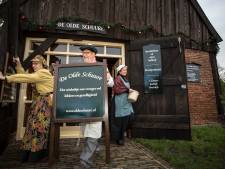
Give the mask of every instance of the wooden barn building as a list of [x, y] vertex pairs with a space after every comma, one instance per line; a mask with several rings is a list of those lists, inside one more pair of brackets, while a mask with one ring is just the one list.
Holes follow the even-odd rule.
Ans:
[[[80, 46], [90, 44], [96, 46], [98, 50], [97, 56], [98, 60], [107, 59], [107, 63], [112, 75], [115, 75], [115, 68], [122, 63], [128, 65], [128, 77], [131, 83], [131, 87], [139, 91], [140, 95], [138, 101], [134, 103], [135, 115], [132, 132], [133, 137], [158, 138], [181, 138], [187, 139], [191, 138], [191, 126], [218, 122], [219, 117], [223, 112], [220, 101], [220, 88], [216, 57], [218, 45], [222, 40], [206, 16], [196, 0], [0, 0], [0, 70], [7, 75], [15, 73], [14, 65], [12, 61], [13, 56], [19, 56], [26, 69], [32, 57], [38, 54], [44, 54], [49, 65], [56, 58], [60, 59], [62, 64], [76, 63], [81, 61], [81, 55]], [[0, 121], [0, 153], [6, 146], [11, 133], [15, 133], [18, 140], [22, 138], [26, 122], [25, 120], [32, 100], [31, 86], [26, 84], [17, 85], [1, 82]], [[71, 126], [64, 124], [65, 137], [72, 137]]]

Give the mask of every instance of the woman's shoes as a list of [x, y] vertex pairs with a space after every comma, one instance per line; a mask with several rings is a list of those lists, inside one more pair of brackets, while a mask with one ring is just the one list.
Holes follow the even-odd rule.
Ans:
[[123, 147], [124, 143], [124, 140], [117, 140], [117, 144], [120, 145], [122, 145]]
[[41, 150], [37, 152], [32, 152], [27, 150], [23, 150], [25, 151], [22, 151], [21, 156], [21, 162], [24, 163], [29, 161], [30, 162], [46, 162], [48, 161], [48, 157], [47, 150]]
[[30, 151], [24, 150], [21, 152], [21, 162], [23, 163], [28, 162], [29, 157], [30, 153]]

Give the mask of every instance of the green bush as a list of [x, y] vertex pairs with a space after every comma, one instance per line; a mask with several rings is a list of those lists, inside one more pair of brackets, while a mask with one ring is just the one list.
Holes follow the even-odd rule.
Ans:
[[220, 81], [221, 89], [221, 97], [220, 95], [221, 101], [225, 102], [225, 81], [224, 83], [221, 79]]

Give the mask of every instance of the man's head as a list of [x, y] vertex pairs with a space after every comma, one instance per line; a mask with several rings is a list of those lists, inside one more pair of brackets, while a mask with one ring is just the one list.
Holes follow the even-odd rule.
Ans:
[[96, 62], [96, 57], [97, 49], [95, 47], [88, 45], [80, 47], [81, 52], [82, 50], [82, 55], [84, 59], [84, 62], [88, 63], [92, 63]]

